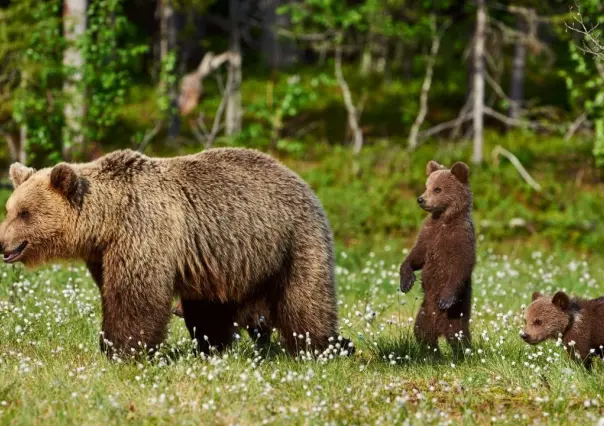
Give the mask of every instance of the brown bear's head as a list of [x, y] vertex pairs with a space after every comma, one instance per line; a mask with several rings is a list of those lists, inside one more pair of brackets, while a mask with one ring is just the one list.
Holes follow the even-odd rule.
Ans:
[[454, 216], [459, 213], [464, 213], [471, 207], [471, 193], [469, 187], [469, 169], [467, 165], [461, 162], [457, 162], [448, 170], [434, 161], [430, 161], [427, 165], [426, 171], [428, 178], [426, 182], [426, 190], [417, 200], [421, 208], [433, 214], [436, 218], [444, 214], [450, 217]]
[[9, 263], [20, 261], [27, 266], [34, 266], [58, 257], [69, 257], [72, 250], [73, 243], [70, 231], [74, 226], [86, 187], [85, 181], [77, 176], [74, 169], [68, 164], [62, 163], [50, 169], [35, 170], [18, 163], [11, 164], [9, 173], [15, 190], [6, 203], [6, 218], [0, 225], [0, 248], [4, 254], [4, 262]]
[[523, 340], [530, 344], [537, 344], [549, 338], [555, 338], [564, 333], [569, 325], [570, 319], [569, 310], [570, 300], [567, 294], [560, 290], [551, 298], [536, 292], [532, 294], [532, 302], [526, 310], [525, 325], [524, 331], [520, 335]]

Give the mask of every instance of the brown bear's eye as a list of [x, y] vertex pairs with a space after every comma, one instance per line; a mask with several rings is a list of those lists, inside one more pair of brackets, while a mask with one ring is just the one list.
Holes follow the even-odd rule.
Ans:
[[23, 210], [19, 212], [18, 215], [19, 218], [24, 220], [29, 218], [30, 214], [29, 211], [25, 210]]
[[435, 188], [434, 192], [438, 194], [439, 193], [442, 191], [441, 188]]
[[534, 321], [534, 324], [538, 326], [542, 324], [542, 321], [538, 319]]

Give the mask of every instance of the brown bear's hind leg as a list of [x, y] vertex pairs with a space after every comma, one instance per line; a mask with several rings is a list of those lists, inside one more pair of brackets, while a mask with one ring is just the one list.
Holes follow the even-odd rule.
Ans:
[[416, 318], [414, 329], [414, 333], [417, 341], [423, 349], [429, 349], [431, 352], [438, 353], [438, 340], [439, 336], [437, 312], [428, 308], [428, 304], [424, 301], [421, 306]]
[[200, 300], [181, 300], [185, 323], [192, 339], [196, 339], [199, 350], [208, 355], [212, 349], [220, 351], [227, 347], [232, 341], [236, 328], [234, 324], [235, 318], [236, 308], [235, 304], [215, 302]]
[[338, 333], [337, 323], [337, 308], [333, 282], [333, 277], [329, 260], [321, 258], [316, 252], [305, 258], [302, 250], [297, 253], [297, 257], [293, 262], [289, 273], [284, 280], [281, 293], [279, 299], [274, 301], [276, 314], [275, 325], [279, 331], [287, 351], [295, 355], [302, 350], [322, 351], [329, 347], [331, 337], [335, 346]]

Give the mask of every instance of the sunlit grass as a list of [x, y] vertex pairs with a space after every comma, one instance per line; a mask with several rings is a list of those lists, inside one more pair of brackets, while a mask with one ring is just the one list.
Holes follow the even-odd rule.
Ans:
[[[419, 348], [413, 340], [413, 320], [421, 298], [420, 282], [407, 296], [398, 292], [398, 263], [405, 254], [390, 247], [379, 247], [376, 252], [356, 253], [339, 250], [337, 273], [342, 334], [353, 339], [358, 352], [350, 359], [336, 354], [318, 359], [302, 353], [297, 360], [282, 354], [275, 338], [269, 355], [257, 351], [243, 332], [241, 340], [228, 352], [205, 359], [195, 357], [182, 320], [174, 317], [166, 346], [153, 362], [109, 362], [98, 350], [100, 303], [98, 291], [83, 265], [53, 266], [33, 272], [10, 266], [2, 266], [0, 289], [0, 423], [120, 424], [128, 420], [137, 424], [247, 424], [251, 423], [302, 424], [387, 424], [407, 422], [414, 424], [472, 423], [544, 423], [595, 424], [603, 413], [604, 367], [599, 361], [591, 373], [569, 360], [562, 348], [552, 342], [532, 348], [517, 338], [522, 324], [522, 309], [535, 289], [548, 293], [561, 288], [590, 298], [604, 294], [604, 288], [599, 280], [604, 270], [602, 259], [561, 252], [550, 254], [526, 249], [512, 255], [495, 254], [485, 245], [479, 247], [479, 262], [474, 275], [473, 347], [456, 359], [443, 341], [440, 356]], [[498, 248], [497, 253], [512, 252], [506, 248]]]

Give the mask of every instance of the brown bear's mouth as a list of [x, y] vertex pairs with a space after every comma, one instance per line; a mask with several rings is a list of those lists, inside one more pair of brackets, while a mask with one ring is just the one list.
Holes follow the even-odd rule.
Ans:
[[4, 253], [3, 258], [4, 262], [7, 263], [12, 263], [18, 261], [28, 244], [28, 241], [23, 241], [17, 248], [11, 251], [8, 251]]

